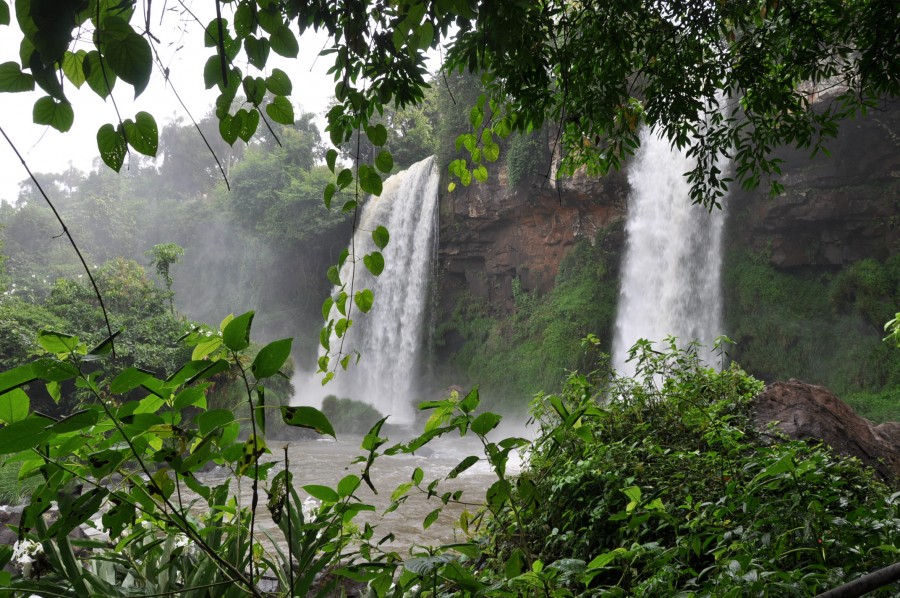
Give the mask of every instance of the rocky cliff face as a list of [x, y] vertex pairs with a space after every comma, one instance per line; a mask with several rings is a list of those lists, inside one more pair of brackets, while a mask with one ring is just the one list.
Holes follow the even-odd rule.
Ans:
[[515, 188], [508, 188], [505, 168], [495, 166], [487, 183], [461, 187], [450, 193], [444, 191], [441, 200], [441, 219], [439, 253], [439, 308], [447, 314], [460, 298], [469, 293], [473, 299], [485, 301], [493, 313], [509, 313], [513, 308], [513, 280], [518, 278], [524, 291], [546, 292], [552, 288], [560, 263], [569, 250], [581, 239], [593, 240], [598, 230], [624, 216], [628, 185], [625, 176], [618, 174], [602, 177], [575, 176], [555, 184], [534, 179], [524, 181]]
[[785, 187], [784, 194], [770, 198], [766, 189], [733, 193], [728, 205], [730, 223], [727, 243], [732, 247], [745, 247], [766, 255], [772, 265], [781, 268], [810, 267], [836, 267], [869, 257], [882, 260], [900, 250], [900, 106], [894, 104], [871, 111], [868, 115], [843, 124], [836, 139], [826, 144], [831, 155], [818, 155], [810, 160], [808, 151], [784, 150], [779, 155], [784, 159], [783, 174], [779, 179]]

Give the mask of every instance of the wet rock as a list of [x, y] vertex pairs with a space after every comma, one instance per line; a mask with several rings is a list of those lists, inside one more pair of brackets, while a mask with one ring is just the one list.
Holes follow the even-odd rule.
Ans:
[[895, 484], [900, 482], [900, 422], [893, 422], [876, 425], [856, 414], [851, 407], [823, 387], [792, 379], [786, 382], [777, 382], [770, 384], [754, 400], [755, 424], [764, 430], [770, 422], [777, 422], [777, 429], [792, 439], [821, 440], [839, 454], [857, 457], [866, 465], [873, 468], [877, 475], [886, 481]]
[[487, 182], [458, 188], [452, 193], [443, 192], [441, 199], [439, 262], [439, 298], [441, 311], [450, 314], [459, 298], [467, 295], [484, 302], [496, 313], [510, 313], [514, 307], [512, 283], [518, 277], [523, 291], [545, 293], [553, 287], [560, 263], [581, 238], [593, 242], [598, 231], [624, 217], [628, 186], [625, 175], [619, 171], [604, 177], [579, 174], [556, 181], [533, 177], [512, 188], [508, 187], [505, 169], [498, 166]]

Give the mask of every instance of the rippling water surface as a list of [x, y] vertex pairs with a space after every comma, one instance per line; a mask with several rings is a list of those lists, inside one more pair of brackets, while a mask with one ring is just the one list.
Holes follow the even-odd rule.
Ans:
[[[449, 438], [434, 440], [416, 455], [380, 456], [372, 469], [371, 477], [378, 492], [377, 496], [363, 483], [355, 493], [363, 502], [376, 506], [376, 512], [362, 512], [355, 521], [359, 524], [367, 522], [376, 527], [374, 538], [378, 539], [392, 532], [395, 536], [394, 542], [386, 545], [403, 552], [414, 545], [434, 545], [465, 540], [460, 531], [454, 529], [454, 524], [464, 507], [450, 504], [428, 530], [423, 529], [422, 522], [431, 511], [440, 506], [440, 501], [436, 496], [429, 500], [414, 488], [409, 493], [410, 498], [396, 510], [384, 516], [383, 512], [390, 504], [391, 493], [399, 484], [409, 481], [415, 468], [420, 467], [425, 473], [423, 487], [436, 478], [443, 479], [461, 460], [470, 455], [483, 456], [482, 447], [476, 439]], [[264, 456], [261, 461], [273, 460], [278, 463], [269, 474], [270, 479], [283, 468], [283, 447], [287, 444], [291, 471], [301, 500], [308, 496], [300, 487], [311, 484], [325, 485], [334, 488], [339, 480], [349, 474], [360, 474], [363, 464], [351, 464], [354, 457], [365, 454], [360, 447], [361, 437], [342, 436], [339, 440], [308, 440], [286, 443], [273, 441], [268, 444], [273, 454]], [[483, 459], [452, 480], [441, 481], [439, 492], [463, 490], [461, 500], [473, 504], [468, 509], [474, 513], [483, 500], [486, 490], [497, 478]], [[257, 530], [271, 530], [276, 540], [281, 536], [266, 507], [267, 494], [261, 490], [257, 514]], [[231, 474], [224, 470], [217, 470], [203, 475], [207, 483], [221, 483]], [[250, 505], [251, 480], [243, 479], [240, 489], [243, 505]], [[510, 463], [509, 473], [517, 471], [517, 463]], [[261, 484], [261, 489], [269, 487], [267, 481]], [[233, 490], [237, 491], [237, 482], [232, 481]], [[394, 445], [393, 440], [381, 448]]]

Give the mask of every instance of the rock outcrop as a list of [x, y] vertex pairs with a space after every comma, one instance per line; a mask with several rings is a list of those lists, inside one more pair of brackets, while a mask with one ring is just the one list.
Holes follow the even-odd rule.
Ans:
[[747, 248], [767, 256], [771, 264], [779, 268], [838, 267], [866, 258], [884, 259], [900, 250], [900, 110], [897, 105], [886, 105], [870, 111], [867, 116], [843, 122], [835, 139], [825, 143], [830, 155], [821, 153], [810, 159], [810, 150], [782, 149], [776, 154], [783, 160], [782, 175], [777, 178], [784, 186], [784, 192], [776, 197], [770, 197], [764, 180], [758, 190], [749, 193], [736, 190], [727, 201], [730, 224], [727, 237], [729, 246]]
[[851, 407], [824, 388], [792, 379], [786, 382], [775, 382], [769, 385], [754, 400], [755, 424], [764, 431], [770, 422], [777, 422], [777, 428], [788, 437], [795, 439], [821, 440], [839, 454], [857, 457], [866, 465], [872, 467], [881, 478], [892, 483], [900, 482], [900, 422], [893, 422], [876, 425], [856, 414]]
[[512, 189], [508, 187], [505, 169], [495, 164], [487, 183], [477, 183], [442, 194], [439, 257], [440, 311], [449, 313], [460, 296], [467, 293], [476, 299], [483, 300], [494, 313], [509, 313], [513, 308], [512, 282], [518, 277], [523, 291], [547, 292], [552, 288], [561, 261], [579, 239], [593, 240], [600, 229], [624, 216], [628, 190], [627, 179], [619, 172], [603, 177], [577, 174], [573, 177], [549, 182], [534, 178], [524, 181]]

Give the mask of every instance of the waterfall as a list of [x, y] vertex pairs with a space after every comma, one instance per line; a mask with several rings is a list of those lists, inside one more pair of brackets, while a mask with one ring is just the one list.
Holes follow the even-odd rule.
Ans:
[[[631, 187], [626, 226], [627, 237], [613, 345], [613, 366], [620, 375], [634, 375], [634, 364], [626, 364], [629, 349], [640, 338], [658, 342], [671, 335], [677, 337], [681, 347], [694, 339], [709, 348], [722, 331], [721, 316], [722, 307], [720, 273], [721, 269], [721, 244], [724, 213], [716, 208], [710, 214], [703, 206], [691, 204], [689, 186], [684, 174], [693, 169], [695, 163], [682, 152], [671, 148], [668, 141], [645, 128], [641, 135], [640, 149], [629, 171], [628, 179]], [[700, 355], [708, 360], [711, 354]]]
[[[411, 423], [414, 411], [413, 406], [418, 397], [418, 383], [426, 331], [425, 319], [436, 254], [439, 174], [433, 158], [428, 158], [391, 177], [384, 182], [381, 196], [369, 198], [362, 210], [352, 244], [349, 249], [351, 255], [340, 272], [341, 281], [354, 290], [372, 289], [375, 299], [371, 311], [364, 315], [354, 308], [353, 323], [344, 338], [343, 353], [352, 355], [347, 371], [339, 370], [333, 381], [324, 387], [324, 393], [351, 398], [371, 404], [394, 423]], [[376, 250], [371, 234], [381, 224], [390, 232], [390, 241], [383, 251], [385, 268], [378, 277], [372, 276], [362, 263], [362, 256]], [[341, 340], [333, 336], [331, 340], [332, 355], [340, 348]], [[334, 307], [331, 316], [337, 320], [340, 316]], [[359, 259], [353, 268], [352, 258], [354, 253]], [[354, 351], [361, 355], [357, 364]], [[335, 297], [340, 289], [336, 288], [333, 293]]]

